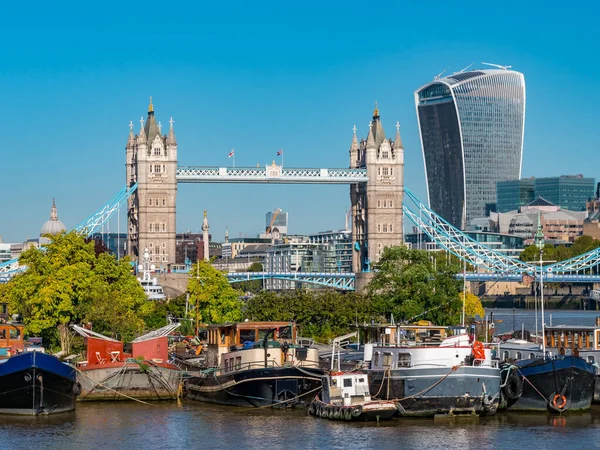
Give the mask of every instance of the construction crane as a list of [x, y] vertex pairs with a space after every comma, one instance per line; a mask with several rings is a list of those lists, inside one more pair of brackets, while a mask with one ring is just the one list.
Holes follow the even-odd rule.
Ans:
[[272, 229], [272, 228], [277, 217], [282, 210], [279, 208], [275, 209], [272, 214], [271, 220], [268, 227], [267, 226], [266, 232], [267, 234], [271, 233]]

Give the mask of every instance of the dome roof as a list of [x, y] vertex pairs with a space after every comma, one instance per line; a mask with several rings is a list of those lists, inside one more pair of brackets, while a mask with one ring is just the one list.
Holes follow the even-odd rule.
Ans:
[[49, 235], [56, 235], [66, 231], [66, 227], [58, 218], [57, 210], [54, 199], [52, 204], [50, 220], [44, 223], [42, 227], [40, 232], [40, 236]]

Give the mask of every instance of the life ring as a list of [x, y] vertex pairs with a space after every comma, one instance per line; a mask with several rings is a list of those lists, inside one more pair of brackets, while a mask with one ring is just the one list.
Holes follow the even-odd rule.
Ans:
[[567, 403], [567, 398], [562, 394], [555, 394], [552, 398], [551, 402], [551, 406], [558, 411], [562, 411], [566, 409]]
[[351, 415], [354, 417], [359, 417], [362, 413], [362, 408], [360, 405], [356, 405], [358, 406], [353, 407], [351, 411]]
[[472, 349], [472, 353], [475, 358], [476, 359], [481, 360], [485, 360], [485, 350], [483, 344], [479, 341], [475, 341], [473, 344]]

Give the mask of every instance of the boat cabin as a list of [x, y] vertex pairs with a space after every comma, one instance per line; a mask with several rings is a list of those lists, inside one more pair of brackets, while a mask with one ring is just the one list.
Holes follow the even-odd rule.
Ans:
[[209, 367], [218, 367], [223, 373], [266, 367], [277, 367], [288, 365], [307, 367], [318, 367], [318, 350], [297, 345], [296, 327], [294, 323], [284, 322], [242, 322], [230, 324], [209, 326], [207, 331], [208, 337], [208, 343], [206, 349], [206, 362]]
[[12, 356], [13, 354], [21, 352], [25, 350], [24, 339], [24, 324], [17, 322], [0, 322], [0, 358], [6, 358]]
[[362, 373], [343, 373], [335, 374], [323, 376], [323, 382], [322, 399], [324, 403], [340, 406], [351, 406], [371, 401], [368, 376]]
[[423, 321], [409, 325], [383, 324], [361, 326], [364, 338], [364, 343], [369, 344], [387, 345], [392, 346], [404, 345], [408, 346], [413, 345], [439, 345], [447, 336], [447, 331], [446, 327], [432, 325], [430, 321]]

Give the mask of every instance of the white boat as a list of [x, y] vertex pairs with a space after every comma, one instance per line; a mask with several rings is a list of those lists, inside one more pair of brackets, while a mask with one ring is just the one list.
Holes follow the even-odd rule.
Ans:
[[137, 278], [144, 290], [149, 300], [165, 300], [166, 296], [164, 293], [163, 287], [159, 285], [156, 277], [152, 278], [151, 273], [155, 270], [155, 266], [150, 263], [150, 256], [147, 248], [145, 249], [142, 264], [138, 265], [138, 270], [142, 272], [142, 278]]
[[[375, 398], [387, 400], [396, 399], [399, 416], [433, 416], [439, 414], [469, 414], [490, 415], [496, 412], [500, 399], [501, 375], [497, 360], [493, 359], [490, 345], [474, 340], [466, 334], [440, 339], [445, 333], [445, 327], [426, 326], [420, 331], [418, 326], [397, 326], [393, 325], [383, 332], [388, 342], [377, 344], [365, 344], [365, 362], [370, 361], [370, 366], [366, 372], [370, 379], [370, 393]], [[426, 336], [417, 342], [410, 336]]]

